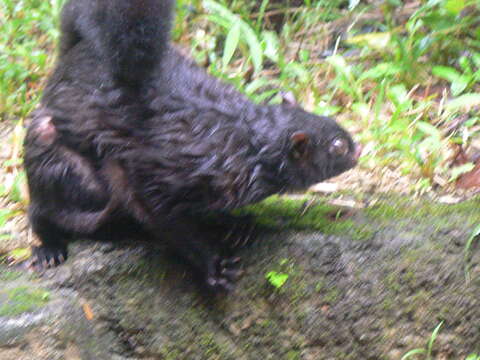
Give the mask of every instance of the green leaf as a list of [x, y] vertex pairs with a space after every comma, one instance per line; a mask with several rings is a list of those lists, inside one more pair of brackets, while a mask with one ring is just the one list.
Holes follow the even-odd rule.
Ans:
[[0, 209], [0, 229], [2, 228], [11, 217], [15, 216], [15, 212], [9, 209]]
[[454, 68], [445, 66], [434, 66], [432, 69], [432, 73], [433, 75], [444, 79], [450, 81], [448, 82], [453, 82], [457, 81], [461, 78], [461, 74], [457, 72]]
[[416, 123], [416, 128], [425, 134], [428, 135], [437, 139], [439, 139], [441, 138], [441, 134], [439, 130], [434, 126], [426, 122], [424, 122], [420, 121]]
[[13, 237], [9, 234], [3, 234], [1, 235], [0, 236], [0, 241], [4, 241], [9, 240]]
[[326, 57], [327, 64], [328, 63], [333, 66], [336, 72], [350, 82], [354, 82], [354, 77], [352, 73], [352, 66], [348, 65], [344, 57], [340, 55], [333, 55], [327, 58]]
[[346, 44], [351, 45], [365, 45], [369, 47], [374, 49], [383, 50], [387, 48], [390, 42], [391, 36], [390, 32], [375, 32], [373, 33], [361, 34], [345, 40]]
[[401, 70], [400, 66], [396, 65], [397, 64], [386, 62], [388, 63], [381, 63], [363, 73], [360, 77], [361, 80], [368, 78], [374, 79], [378, 79], [399, 74]]
[[401, 105], [406, 104], [408, 105], [410, 101], [407, 90], [404, 84], [400, 84], [393, 86], [389, 89], [388, 90], [388, 96], [392, 101], [395, 105], [397, 107]]
[[477, 225], [468, 239], [466, 243], [465, 250], [467, 253], [470, 249], [474, 239], [478, 236], [480, 235], [480, 224], [478, 225]]
[[469, 261], [470, 251], [474, 241], [480, 234], [480, 224], [478, 224], [474, 229], [471, 234], [469, 238], [467, 240], [464, 250], [464, 258], [465, 264], [464, 269], [466, 280], [468, 281], [470, 280]]
[[277, 289], [281, 288], [285, 283], [290, 275], [283, 273], [279, 273], [275, 271], [272, 271], [266, 274], [266, 278], [272, 286], [273, 286]]
[[20, 171], [15, 177], [13, 185], [10, 191], [10, 199], [15, 202], [17, 202], [26, 203], [26, 199], [24, 199], [22, 195], [22, 188], [24, 188], [26, 183], [26, 176], [24, 171]]
[[279, 41], [278, 37], [276, 33], [272, 31], [266, 31], [262, 33], [262, 38], [264, 45], [264, 55], [274, 62], [278, 62], [279, 56], [279, 47], [280, 49]]
[[449, 12], [456, 15], [460, 13], [465, 7], [466, 6], [465, 1], [466, 0], [447, 0], [446, 4], [445, 5], [445, 9]]
[[8, 252], [7, 256], [10, 261], [15, 263], [28, 259], [31, 255], [31, 248], [29, 247], [27, 248], [18, 248], [14, 249], [9, 252]]
[[238, 46], [240, 35], [241, 26], [239, 21], [236, 21], [230, 30], [226, 38], [225, 43], [222, 61], [224, 69], [227, 67], [233, 57], [234, 53]]
[[369, 104], [365, 103], [356, 103], [352, 104], [352, 109], [355, 113], [359, 114], [362, 118], [362, 119], [367, 120], [371, 115], [371, 108]]
[[414, 349], [407, 352], [401, 359], [401, 360], [405, 360], [411, 357], [412, 356], [421, 354], [425, 354], [426, 350], [424, 349], [420, 349], [420, 348], [418, 349]]
[[463, 76], [456, 81], [454, 81], [451, 85], [451, 91], [453, 96], [457, 96], [461, 94], [467, 87], [469, 84], [469, 79]]
[[441, 321], [433, 331], [428, 343], [427, 348], [427, 359], [431, 359], [431, 355], [433, 347], [433, 344], [437, 337], [441, 327], [443, 325], [444, 321]]
[[467, 360], [478, 360], [480, 359], [480, 355], [473, 353], [469, 355], [464, 359]]
[[261, 70], [263, 62], [263, 53], [261, 45], [253, 29], [243, 20], [224, 6], [212, 0], [204, 0], [203, 5], [206, 10], [224, 19], [226, 22], [222, 22], [224, 27], [230, 28], [231, 24], [238, 22], [243, 36], [243, 40], [248, 44], [250, 52], [250, 57], [256, 72]]
[[471, 58], [475, 66], [475, 67], [480, 69], [480, 53], [475, 53], [473, 54], [472, 54]]
[[480, 94], [474, 93], [467, 93], [455, 99], [454, 99], [447, 103], [446, 108], [451, 111], [453, 110], [457, 110], [461, 108], [469, 108], [475, 106], [480, 106]]
[[476, 166], [472, 163], [470, 162], [465, 164], [452, 168], [451, 173], [450, 182], [455, 180], [461, 175], [469, 172]]
[[299, 63], [295, 62], [290, 62], [285, 66], [284, 73], [288, 75], [290, 77], [294, 77], [298, 78], [300, 82], [305, 83], [307, 83], [310, 79], [311, 73], [303, 66]]
[[461, 56], [459, 60], [458, 61], [461, 68], [465, 74], [470, 75], [474, 72], [473, 71], [471, 67], [470, 60], [465, 56]]

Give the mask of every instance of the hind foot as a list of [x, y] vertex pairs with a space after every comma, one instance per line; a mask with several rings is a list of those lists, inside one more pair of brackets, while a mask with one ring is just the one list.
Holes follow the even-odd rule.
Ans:
[[239, 267], [240, 259], [239, 257], [231, 258], [222, 258], [218, 256], [213, 256], [211, 260], [209, 261], [206, 276], [206, 284], [209, 289], [215, 292], [228, 292], [234, 289], [234, 282], [244, 273]]
[[66, 260], [67, 256], [67, 252], [66, 248], [62, 247], [56, 247], [40, 246], [38, 247], [32, 247], [32, 254], [31, 259], [28, 265], [31, 268], [37, 271], [43, 271], [49, 268], [57, 266], [61, 264]]

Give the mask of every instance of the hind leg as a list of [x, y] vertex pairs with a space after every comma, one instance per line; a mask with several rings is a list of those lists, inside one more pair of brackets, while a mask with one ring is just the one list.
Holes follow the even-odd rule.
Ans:
[[42, 246], [33, 249], [32, 263], [37, 268], [45, 268], [59, 264], [65, 260], [67, 255], [67, 242], [75, 235], [89, 235], [108, 217], [110, 196], [105, 185], [100, 179], [99, 174], [92, 165], [89, 159], [62, 144], [51, 117], [43, 108], [34, 117], [28, 129], [25, 144], [25, 166], [29, 188], [31, 203], [29, 210], [29, 215], [32, 228], [42, 242]]
[[41, 241], [42, 245], [37, 247], [32, 247], [32, 257], [29, 265], [39, 271], [56, 266], [64, 262], [67, 257], [67, 243], [71, 238], [71, 234], [61, 229], [50, 221], [42, 214], [40, 209], [35, 207], [35, 205], [31, 205], [29, 211], [30, 222], [33, 232], [38, 236]]

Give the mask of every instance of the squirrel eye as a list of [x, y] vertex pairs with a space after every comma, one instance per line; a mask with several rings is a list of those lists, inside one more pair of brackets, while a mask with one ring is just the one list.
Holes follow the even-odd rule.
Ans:
[[348, 154], [349, 150], [349, 144], [346, 138], [338, 137], [332, 141], [330, 146], [329, 151], [332, 155], [340, 156], [344, 156]]

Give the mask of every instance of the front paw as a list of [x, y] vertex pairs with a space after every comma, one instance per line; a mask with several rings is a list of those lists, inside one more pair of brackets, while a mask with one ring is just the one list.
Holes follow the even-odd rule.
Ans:
[[206, 284], [208, 289], [216, 293], [224, 293], [232, 291], [234, 287], [234, 282], [242, 275], [243, 271], [239, 268], [240, 262], [240, 257], [230, 258], [222, 258], [218, 256], [214, 256], [208, 264], [208, 267], [206, 275]]
[[67, 252], [66, 248], [62, 247], [54, 247], [42, 246], [38, 247], [34, 246], [36, 247], [32, 247], [32, 252], [31, 259], [28, 266], [36, 271], [43, 271], [49, 268], [59, 265], [65, 261], [67, 257]]

